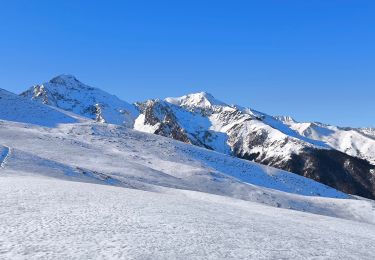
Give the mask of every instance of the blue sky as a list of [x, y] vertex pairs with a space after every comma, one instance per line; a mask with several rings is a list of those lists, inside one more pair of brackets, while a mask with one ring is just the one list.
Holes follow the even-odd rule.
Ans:
[[375, 1], [347, 0], [333, 1], [327, 0], [317, 1], [270, 1], [266, 0], [248, 1], [227, 0], [151, 1], [136, 0], [130, 1], [66, 1], [20, 1], [0, 1], [0, 87], [17, 93], [32, 85], [46, 81], [56, 75], [64, 73], [72, 74], [86, 84], [101, 88], [130, 102], [158, 97], [177, 96], [192, 92], [205, 91], [224, 101], [250, 107], [274, 115], [284, 114], [292, 116], [301, 121], [318, 121], [345, 126], [375, 126]]

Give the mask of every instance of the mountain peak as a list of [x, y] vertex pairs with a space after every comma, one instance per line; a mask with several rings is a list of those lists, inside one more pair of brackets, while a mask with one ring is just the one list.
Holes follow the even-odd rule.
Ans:
[[75, 84], [79, 83], [83, 84], [73, 75], [69, 74], [61, 74], [51, 79], [49, 82], [50, 83], [60, 84], [75, 83]]
[[275, 116], [276, 119], [282, 122], [287, 124], [290, 123], [297, 123], [297, 122], [293, 117], [289, 116]]
[[197, 93], [193, 93], [185, 95], [181, 97], [173, 98], [167, 98], [164, 100], [175, 105], [182, 106], [192, 108], [211, 108], [214, 106], [226, 106], [228, 105], [223, 102], [218, 100], [211, 94], [206, 92], [199, 92]]

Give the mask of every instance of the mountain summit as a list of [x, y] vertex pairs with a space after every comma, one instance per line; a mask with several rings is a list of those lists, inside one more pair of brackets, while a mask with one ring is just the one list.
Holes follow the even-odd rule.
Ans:
[[198, 92], [200, 93], [195, 93], [189, 94], [181, 97], [175, 98], [173, 98], [169, 97], [164, 100], [172, 104], [173, 104], [187, 108], [193, 109], [194, 110], [198, 108], [203, 109], [210, 109], [216, 106], [227, 106], [225, 103], [220, 101], [213, 97], [214, 96], [209, 93], [205, 92]]
[[73, 87], [73, 88], [78, 86], [83, 88], [86, 86], [78, 80], [75, 76], [68, 74], [62, 74], [53, 78], [48, 82], [52, 83], [67, 86]]

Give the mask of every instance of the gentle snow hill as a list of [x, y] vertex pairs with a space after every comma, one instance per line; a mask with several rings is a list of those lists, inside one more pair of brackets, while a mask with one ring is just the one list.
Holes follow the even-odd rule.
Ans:
[[96, 88], [91, 87], [84, 84], [79, 81], [72, 75], [60, 75], [41, 85], [35, 85], [19, 95], [42, 103], [60, 108], [97, 121], [129, 126], [132, 127], [134, 120], [139, 114], [135, 106], [121, 100], [115, 96]]
[[170, 194], [166, 194], [116, 187], [58, 180], [15, 176], [0, 174], [0, 259], [258, 259], [352, 259], [371, 260], [375, 258], [375, 225], [362, 223], [265, 206], [260, 204], [199, 192], [176, 190]]
[[5, 120], [14, 121], [24, 123], [34, 124], [48, 127], [52, 127], [58, 124], [63, 123], [73, 123], [82, 121], [86, 121], [82, 117], [68, 112], [51, 107], [39, 104], [2, 89], [0, 89], [0, 119]]

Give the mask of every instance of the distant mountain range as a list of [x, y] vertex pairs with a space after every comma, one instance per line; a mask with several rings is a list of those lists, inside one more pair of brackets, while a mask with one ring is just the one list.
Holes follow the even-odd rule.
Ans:
[[60, 75], [41, 85], [35, 85], [19, 95], [24, 98], [57, 108], [56, 112], [62, 117], [67, 116], [61, 111], [77, 115], [66, 120], [74, 120], [79, 117], [95, 120], [99, 122], [125, 126], [140, 131], [160, 135], [219, 152], [299, 174], [335, 188], [346, 193], [354, 194], [369, 198], [375, 199], [375, 129], [369, 128], [344, 128], [313, 122], [304, 123], [296, 122], [293, 118], [284, 116], [271, 116], [253, 109], [234, 105], [230, 105], [216, 99], [210, 94], [205, 92], [190, 94], [181, 97], [150, 100], [130, 104], [118, 98], [99, 89], [87, 86], [70, 75]]

